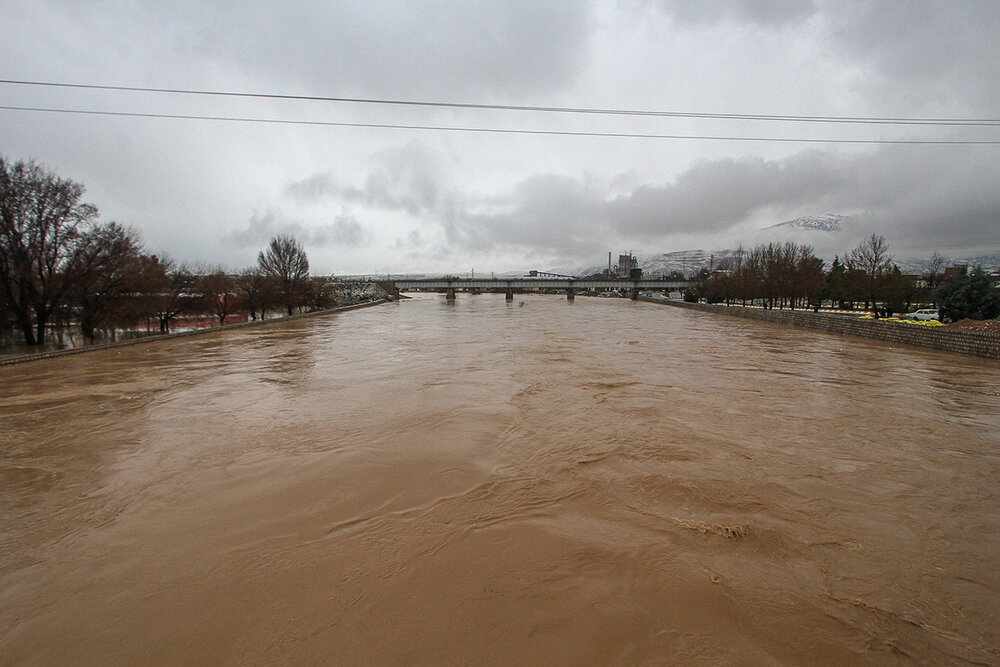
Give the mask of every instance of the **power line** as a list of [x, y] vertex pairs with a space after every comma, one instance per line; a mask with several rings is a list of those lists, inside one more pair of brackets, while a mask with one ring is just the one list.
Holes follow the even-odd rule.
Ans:
[[351, 122], [223, 116], [108, 111], [96, 110], [14, 106], [1, 105], [1, 110], [120, 117], [250, 123], [338, 127], [456, 132], [534, 135], [653, 139], [706, 140], [753, 142], [818, 143], [827, 144], [905, 144], [928, 145], [1000, 145], [1000, 140], [914, 140], [860, 139], [832, 139], [700, 135], [580, 131], [538, 130], [501, 128]]
[[793, 143], [890, 145], [895, 144], [918, 145], [1000, 145], [1000, 140], [942, 140], [840, 139], [696, 135], [644, 133], [542, 130], [477, 127], [323, 121], [245, 117], [111, 111], [0, 105], [0, 110], [96, 116], [229, 122], [332, 127], [385, 129], [526, 135], [659, 139]]
[[155, 93], [185, 95], [328, 102], [460, 109], [605, 115], [692, 118], [699, 119], [748, 120], [808, 123], [874, 124], [893, 125], [1000, 126], [1000, 118], [936, 118], [821, 116], [721, 113], [597, 108], [486, 104], [392, 99], [337, 97], [227, 91], [86, 84], [0, 79], [0, 84], [43, 87]]

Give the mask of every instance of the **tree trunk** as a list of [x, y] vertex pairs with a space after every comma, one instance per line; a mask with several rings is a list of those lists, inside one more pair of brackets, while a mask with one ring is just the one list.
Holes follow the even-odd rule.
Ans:
[[30, 321], [21, 321], [20, 325], [27, 345], [32, 346], [36, 345], [35, 333], [32, 324]]
[[90, 343], [94, 343], [95, 337], [94, 326], [90, 318], [86, 315], [82, 315], [80, 321], [80, 329], [85, 340]]

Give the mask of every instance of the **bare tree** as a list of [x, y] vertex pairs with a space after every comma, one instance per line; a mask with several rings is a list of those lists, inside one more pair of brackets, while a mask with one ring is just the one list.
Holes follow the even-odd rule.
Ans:
[[9, 341], [13, 339], [13, 333], [15, 325], [14, 315], [11, 308], [8, 303], [6, 290], [0, 289], [0, 345], [5, 345]]
[[937, 289], [943, 279], [946, 260], [942, 255], [935, 251], [932, 255], [922, 277], [925, 280], [928, 294], [933, 299]]
[[931, 283], [930, 287], [936, 287], [943, 276], [946, 260], [941, 254], [935, 251], [930, 258], [925, 275], [926, 279]]
[[292, 315], [295, 307], [301, 301], [304, 284], [309, 274], [309, 263], [305, 252], [301, 245], [291, 236], [279, 235], [271, 239], [267, 249], [258, 254], [258, 264], [261, 270], [275, 281], [288, 315]]
[[168, 258], [161, 259], [155, 256], [141, 256], [135, 283], [142, 300], [142, 312], [157, 319], [160, 332], [168, 333], [173, 319], [190, 308], [194, 299], [194, 279], [189, 270]]
[[892, 269], [892, 258], [889, 254], [885, 238], [880, 235], [873, 234], [851, 251], [848, 257], [848, 269], [855, 271], [857, 277], [862, 283], [858, 285], [862, 298], [873, 307], [881, 295], [883, 286]]
[[135, 232], [113, 222], [98, 226], [82, 235], [78, 274], [70, 288], [70, 297], [77, 310], [82, 334], [85, 339], [92, 341], [95, 337], [95, 329], [110, 325], [116, 320], [122, 320], [127, 307], [125, 301], [132, 286], [130, 280], [136, 273], [140, 257], [141, 244]]
[[272, 301], [271, 281], [258, 266], [242, 270], [236, 282], [236, 287], [242, 299], [243, 304], [252, 320], [263, 319]]
[[329, 278], [317, 277], [311, 277], [305, 282], [304, 291], [304, 301], [308, 310], [311, 312], [331, 308], [336, 306], [338, 300], [338, 296], [336, 286]]
[[198, 291], [201, 295], [203, 308], [219, 320], [219, 326], [224, 325], [226, 317], [235, 313], [239, 305], [239, 299], [236, 288], [236, 280], [220, 267], [205, 275], [200, 276], [197, 282]]
[[81, 236], [97, 218], [97, 208], [81, 202], [84, 191], [83, 185], [56, 176], [33, 162], [18, 161], [12, 164], [0, 155], [0, 284], [28, 345], [43, 344], [47, 324], [55, 311], [63, 305], [68, 288], [77, 280], [80, 263]]
[[770, 268], [774, 275], [773, 281], [777, 288], [779, 308], [783, 308], [787, 303], [793, 310], [796, 296], [796, 272], [797, 248], [793, 243], [787, 242], [783, 244], [776, 244], [772, 256], [772, 264]]

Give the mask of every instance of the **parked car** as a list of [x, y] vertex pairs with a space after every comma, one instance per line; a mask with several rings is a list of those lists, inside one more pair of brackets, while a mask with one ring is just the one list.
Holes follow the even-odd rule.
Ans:
[[904, 318], [909, 319], [922, 321], [931, 320], [940, 320], [939, 310], [935, 308], [936, 309], [921, 309], [904, 315]]

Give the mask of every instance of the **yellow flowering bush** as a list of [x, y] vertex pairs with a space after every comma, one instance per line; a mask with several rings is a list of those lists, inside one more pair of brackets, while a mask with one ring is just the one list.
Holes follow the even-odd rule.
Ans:
[[[911, 325], [930, 327], [937, 327], [944, 326], [944, 324], [938, 320], [917, 320], [903, 319], [895, 317], [888, 318], [881, 318], [880, 321], [885, 322], [890, 322]], [[864, 320], [874, 320], [877, 319], [870, 315], [864, 315], [858, 318]]]

